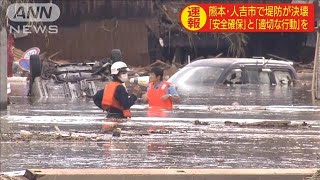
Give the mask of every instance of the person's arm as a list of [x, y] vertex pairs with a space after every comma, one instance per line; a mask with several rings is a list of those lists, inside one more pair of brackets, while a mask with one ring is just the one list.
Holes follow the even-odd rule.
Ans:
[[148, 96], [147, 95], [149, 90], [149, 86], [148, 85], [146, 93], [142, 94], [142, 100], [147, 103], [148, 103]]
[[172, 102], [176, 103], [176, 102], [180, 101], [180, 97], [175, 88], [173, 85], [170, 85], [168, 88], [165, 96], [167, 97], [161, 99], [165, 99], [169, 98]]
[[170, 93], [171, 97], [170, 95], [169, 98], [172, 102], [176, 103], [180, 101], [180, 96], [172, 96]]
[[147, 93], [146, 93], [142, 95], [142, 99], [144, 102], [148, 102], [148, 100]]
[[102, 105], [102, 101], [103, 97], [104, 89], [98, 91], [97, 92], [93, 97], [93, 101], [95, 105], [99, 107], [99, 108], [103, 110]]
[[115, 95], [115, 97], [116, 99], [124, 109], [129, 109], [133, 104], [134, 106], [135, 101], [137, 100], [137, 96], [133, 94], [129, 97], [129, 96], [124, 86], [120, 85], [116, 88]]

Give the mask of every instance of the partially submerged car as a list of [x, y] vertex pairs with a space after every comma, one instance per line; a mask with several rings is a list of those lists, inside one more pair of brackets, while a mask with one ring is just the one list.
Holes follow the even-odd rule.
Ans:
[[183, 68], [168, 80], [179, 86], [197, 85], [198, 86], [208, 86], [216, 84], [268, 84], [272, 85], [281, 84], [289, 84], [294, 81], [297, 77], [296, 71], [293, 67], [291, 62], [276, 60], [263, 59], [245, 58], [216, 58], [212, 59], [204, 59], [195, 61], [191, 63]]
[[103, 59], [99, 61], [82, 63], [58, 63], [49, 59], [40, 59], [40, 55], [30, 55], [30, 62], [29, 95], [36, 97], [54, 97], [71, 98], [88, 97], [92, 97], [96, 92], [104, 87], [105, 83], [111, 80], [110, 69], [112, 63], [122, 60], [121, 49], [112, 49], [111, 52], [111, 58]]
[[[292, 98], [292, 94], [283, 94], [283, 90], [277, 91], [278, 87], [290, 86], [294, 85], [298, 75], [292, 65], [292, 62], [260, 58], [214, 58], [212, 59], [203, 59], [192, 62], [173, 75], [168, 81], [175, 85], [179, 93], [182, 97], [182, 102], [195, 104], [199, 103], [204, 104], [230, 104], [241, 101], [241, 104], [269, 104], [271, 99], [276, 98], [280, 99]], [[275, 104], [281, 104], [287, 100], [283, 100], [284, 101]]]
[[[295, 84], [297, 77], [297, 73], [290, 62], [260, 58], [216, 58], [212, 59], [205, 59], [194, 61], [181, 69], [171, 77], [168, 81], [175, 85], [182, 100], [181, 104], [216, 104], [221, 105], [225, 104], [229, 105], [235, 102], [245, 105], [291, 104], [295, 103], [295, 92], [290, 89]], [[30, 58], [30, 85], [31, 95], [38, 97], [66, 97], [71, 98], [88, 97], [92, 97], [98, 90], [102, 89], [106, 82], [111, 81], [110, 70], [111, 62], [76, 63], [58, 64], [49, 60], [44, 61], [40, 61], [40, 57], [33, 54]]]
[[36, 97], [68, 97], [72, 98], [85, 97], [92, 97], [98, 90], [103, 88], [105, 82], [111, 79], [110, 75], [110, 71], [111, 62], [75, 63], [58, 64], [52, 61], [40, 61], [39, 56], [33, 54], [30, 58], [30, 89], [29, 94]]

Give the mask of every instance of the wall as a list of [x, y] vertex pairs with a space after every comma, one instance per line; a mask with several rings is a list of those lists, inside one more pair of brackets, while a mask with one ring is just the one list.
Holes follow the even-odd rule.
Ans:
[[219, 180], [281, 180], [304, 180], [309, 178], [316, 173], [317, 169], [35, 169], [33, 170], [26, 170], [25, 177], [36, 180], [82, 180], [86, 179], [99, 180], [121, 180], [125, 179], [128, 180], [164, 180], [162, 179], [171, 180], [212, 180], [210, 179]]
[[51, 55], [59, 51], [62, 51], [52, 59], [60, 59], [67, 60], [71, 62], [86, 62], [103, 59], [102, 58], [110, 57], [111, 49], [121, 49], [124, 61], [131, 65], [145, 65], [149, 64], [147, 30], [145, 24], [145, 19], [141, 18], [142, 19], [116, 20], [105, 20], [93, 22], [91, 21], [82, 23], [78, 26], [70, 27], [59, 27], [59, 33], [54, 35], [49, 35], [46, 37], [42, 34], [32, 34], [24, 38], [16, 39], [15, 43], [17, 48], [24, 50], [36, 46], [40, 48], [42, 53], [46, 52]]

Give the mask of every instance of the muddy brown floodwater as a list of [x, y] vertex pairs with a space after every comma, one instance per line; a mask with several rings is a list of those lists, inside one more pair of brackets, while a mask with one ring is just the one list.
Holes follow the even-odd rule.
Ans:
[[[7, 111], [1, 112], [1, 132], [12, 134], [13, 140], [2, 139], [1, 146], [1, 172], [21, 170], [32, 168], [315, 168], [320, 167], [320, 106], [311, 101], [310, 91], [306, 89], [280, 89], [281, 98], [276, 97], [277, 93], [270, 93], [269, 90], [253, 97], [251, 91], [233, 89], [236, 94], [241, 92], [241, 97], [235, 98], [231, 96], [210, 95], [193, 97], [186, 95], [187, 99], [181, 104], [176, 105], [176, 109], [165, 117], [147, 117], [145, 104], [138, 104], [133, 107], [134, 116], [132, 120], [119, 123], [117, 127], [121, 129], [121, 137], [113, 137], [111, 132], [104, 132], [102, 126], [108, 121], [105, 117], [105, 113], [98, 109], [90, 99], [74, 100], [56, 98], [32, 100], [26, 97], [14, 96], [10, 98], [12, 102]], [[102, 136], [99, 140], [95, 139], [67, 140], [54, 138], [47, 140], [34, 138], [29, 140], [24, 140], [17, 138], [21, 130], [37, 133], [56, 133], [56, 125], [62, 133], [81, 133], [92, 136]], [[293, 126], [289, 127], [248, 127], [230, 126], [224, 125], [226, 121], [242, 123], [248, 123], [264, 121], [285, 121], [295, 125], [305, 122], [312, 127]], [[244, 97], [246, 102], [240, 99]]]

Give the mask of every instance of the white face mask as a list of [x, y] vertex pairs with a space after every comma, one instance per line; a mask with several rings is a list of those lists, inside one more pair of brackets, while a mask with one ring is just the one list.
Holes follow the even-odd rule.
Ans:
[[127, 82], [129, 80], [127, 72], [126, 74], [122, 74], [119, 76], [119, 80], [121, 80], [123, 82]]

